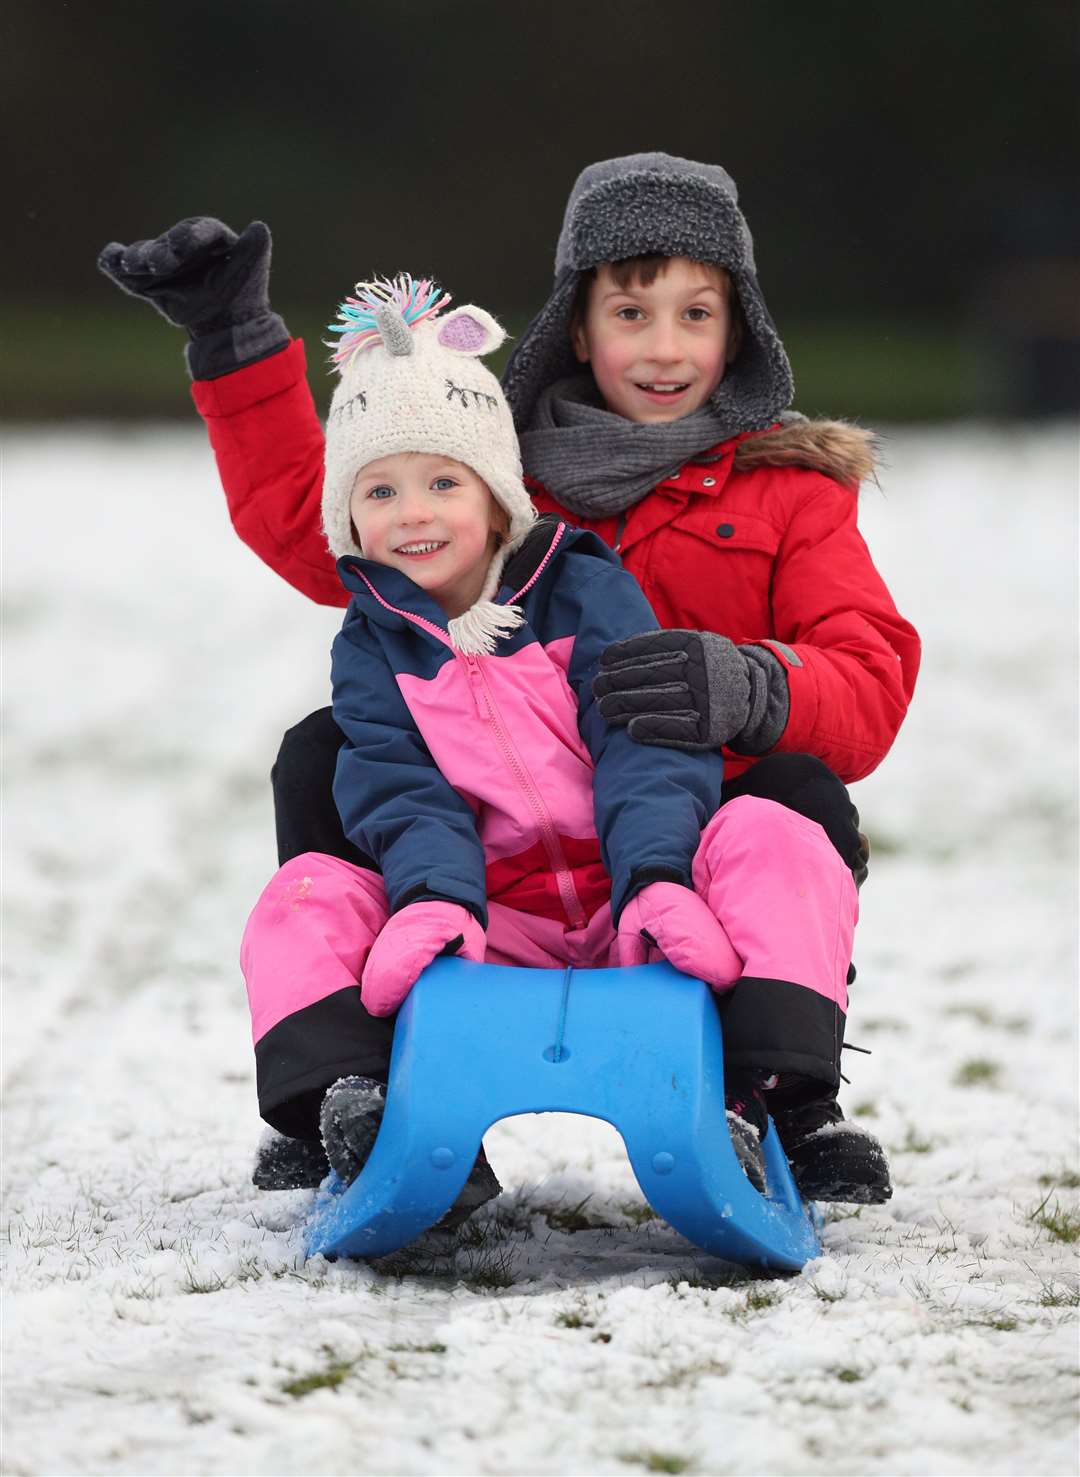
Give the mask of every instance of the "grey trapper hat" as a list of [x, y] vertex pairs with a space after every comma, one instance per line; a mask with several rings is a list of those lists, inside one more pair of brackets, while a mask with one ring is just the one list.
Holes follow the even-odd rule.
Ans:
[[557, 248], [555, 285], [546, 305], [526, 329], [506, 367], [502, 381], [519, 432], [530, 428], [538, 399], [548, 386], [581, 371], [570, 342], [570, 318], [580, 273], [599, 265], [653, 253], [718, 265], [730, 272], [747, 326], [740, 351], [711, 398], [710, 406], [745, 430], [761, 429], [776, 422], [792, 400], [794, 386], [789, 362], [757, 282], [752, 236], [738, 205], [737, 186], [724, 169], [652, 151], [594, 163], [581, 172], [571, 191]]

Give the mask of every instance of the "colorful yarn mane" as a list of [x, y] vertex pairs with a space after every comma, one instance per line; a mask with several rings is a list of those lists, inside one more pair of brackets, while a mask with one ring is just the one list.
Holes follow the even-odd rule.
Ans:
[[410, 275], [404, 273], [393, 279], [381, 278], [355, 284], [356, 297], [347, 297], [338, 310], [339, 321], [328, 325], [328, 330], [341, 336], [335, 347], [331, 340], [327, 347], [333, 347], [332, 362], [339, 371], [358, 353], [381, 342], [381, 333], [374, 315], [375, 310], [391, 304], [397, 308], [406, 324], [412, 327], [439, 311], [451, 301], [451, 297], [429, 279], [414, 280]]

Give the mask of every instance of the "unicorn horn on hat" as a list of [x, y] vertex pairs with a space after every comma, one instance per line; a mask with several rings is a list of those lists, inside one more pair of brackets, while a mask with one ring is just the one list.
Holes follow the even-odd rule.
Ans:
[[414, 343], [410, 329], [439, 312], [452, 299], [428, 278], [416, 280], [404, 273], [394, 278], [379, 278], [355, 284], [355, 296], [347, 297], [338, 310], [338, 321], [328, 326], [328, 331], [341, 335], [336, 343], [330, 342], [327, 346], [333, 348], [332, 362], [339, 372], [358, 354], [381, 343], [394, 356], [407, 356], [413, 352]]

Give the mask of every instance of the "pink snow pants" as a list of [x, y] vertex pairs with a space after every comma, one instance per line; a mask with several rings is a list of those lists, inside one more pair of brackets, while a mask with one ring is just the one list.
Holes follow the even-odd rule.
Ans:
[[[852, 875], [820, 825], [775, 801], [743, 795], [724, 804], [704, 830], [692, 868], [693, 886], [725, 929], [742, 964], [742, 973], [722, 996], [727, 1059], [770, 1071], [799, 1071], [836, 1081], [846, 1003], [846, 977], [859, 905]], [[355, 991], [370, 947], [389, 915], [382, 876], [326, 854], [307, 853], [284, 864], [262, 893], [248, 920], [240, 952], [256, 1045], [296, 1014], [345, 990]], [[607, 966], [615, 935], [607, 903], [579, 930], [496, 903], [489, 904], [486, 962], [543, 968]]]

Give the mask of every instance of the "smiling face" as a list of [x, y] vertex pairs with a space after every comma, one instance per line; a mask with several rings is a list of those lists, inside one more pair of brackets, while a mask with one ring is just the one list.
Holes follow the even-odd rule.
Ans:
[[666, 423], [686, 415], [704, 405], [720, 382], [738, 346], [732, 318], [730, 280], [722, 269], [681, 258], [662, 259], [651, 282], [642, 280], [647, 273], [617, 275], [610, 264], [599, 266], [588, 286], [587, 301], [571, 328], [572, 345], [580, 362], [589, 364], [607, 410], [638, 423]]
[[366, 464], [357, 475], [350, 498], [350, 514], [364, 557], [401, 570], [436, 600], [450, 618], [461, 614], [477, 601], [498, 543], [506, 528], [506, 517], [482, 479], [471, 469], [450, 458], [424, 453], [397, 453]]

